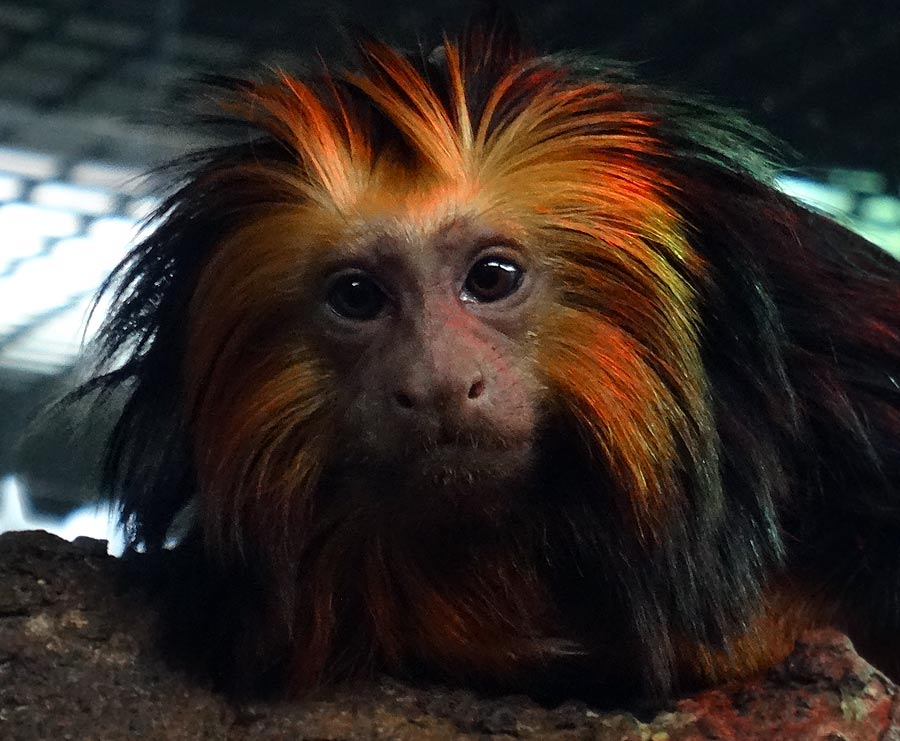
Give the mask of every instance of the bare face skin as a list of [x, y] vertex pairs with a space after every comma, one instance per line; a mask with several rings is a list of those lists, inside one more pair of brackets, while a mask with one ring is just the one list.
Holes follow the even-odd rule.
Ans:
[[348, 409], [341, 422], [340, 445], [334, 463], [353, 472], [351, 477], [408, 505], [410, 500], [432, 507], [441, 499], [465, 510], [492, 510], [517, 481], [526, 480], [532, 467], [539, 414], [540, 390], [526, 353], [527, 322], [544, 286], [540, 268], [530, 260], [527, 251], [504, 236], [457, 219], [427, 234], [390, 228], [355, 248], [353, 256], [329, 266], [318, 293], [314, 324], [319, 341], [341, 375]]

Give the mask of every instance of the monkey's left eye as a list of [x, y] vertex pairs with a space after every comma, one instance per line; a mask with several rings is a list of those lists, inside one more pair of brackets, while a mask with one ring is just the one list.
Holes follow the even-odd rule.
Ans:
[[331, 287], [327, 297], [327, 302], [331, 309], [344, 318], [356, 320], [371, 320], [378, 316], [384, 307], [387, 299], [384, 293], [375, 281], [363, 274], [355, 273], [339, 277]]
[[475, 263], [467, 275], [464, 285], [464, 289], [466, 296], [478, 302], [487, 303], [494, 302], [507, 297], [517, 290], [522, 283], [524, 272], [516, 263], [506, 259], [495, 257], [485, 257]]

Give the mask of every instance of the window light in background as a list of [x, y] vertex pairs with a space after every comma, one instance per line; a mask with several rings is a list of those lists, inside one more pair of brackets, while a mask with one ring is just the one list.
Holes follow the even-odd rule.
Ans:
[[[0, 256], [0, 386], [22, 383], [31, 373], [36, 377], [59, 372], [75, 363], [84, 340], [90, 340], [104, 312], [100, 310], [89, 328], [84, 325], [91, 299], [106, 276], [125, 257], [138, 232], [141, 221], [153, 211], [157, 201], [148, 195], [138, 169], [98, 162], [80, 162], [67, 167], [52, 155], [0, 146], [0, 234], [4, 235]], [[3, 370], [14, 372], [6, 379]]]
[[29, 529], [38, 529], [46, 531], [68, 540], [84, 536], [108, 541], [108, 553], [117, 556], [123, 553], [125, 545], [123, 532], [117, 524], [117, 515], [114, 507], [106, 503], [82, 506], [63, 518], [43, 517], [31, 511], [17, 479], [13, 476], [0, 477], [0, 532]]

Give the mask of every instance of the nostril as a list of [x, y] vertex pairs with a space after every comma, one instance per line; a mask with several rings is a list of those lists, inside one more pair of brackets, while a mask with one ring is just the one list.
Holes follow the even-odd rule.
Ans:
[[414, 405], [413, 399], [407, 393], [403, 392], [397, 392], [395, 395], [395, 399], [397, 403], [401, 408], [408, 409], [412, 409]]
[[481, 380], [477, 380], [470, 388], [468, 394], [468, 399], [476, 399], [481, 396], [485, 388], [485, 383]]

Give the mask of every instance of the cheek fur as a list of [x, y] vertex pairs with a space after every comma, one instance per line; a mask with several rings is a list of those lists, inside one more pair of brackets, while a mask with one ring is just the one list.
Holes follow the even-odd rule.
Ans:
[[290, 556], [291, 544], [298, 545], [306, 533], [304, 520], [330, 448], [333, 431], [330, 416], [333, 402], [328, 391], [328, 376], [315, 362], [277, 357], [250, 362], [246, 360], [227, 367], [219, 365], [209, 373], [188, 374], [187, 397], [191, 406], [191, 432], [194, 440], [198, 503], [208, 544], [221, 557], [241, 552], [246, 542], [263, 546], [277, 562]]
[[303, 519], [327, 457], [334, 432], [334, 380], [328, 368], [304, 339], [302, 329], [303, 308], [308, 299], [300, 290], [296, 244], [272, 242], [261, 241], [261, 233], [253, 229], [221, 247], [202, 275], [191, 305], [184, 370], [184, 407], [194, 445], [199, 509], [209, 547], [225, 558], [241, 552], [247, 542], [263, 545], [280, 562], [304, 537]]

